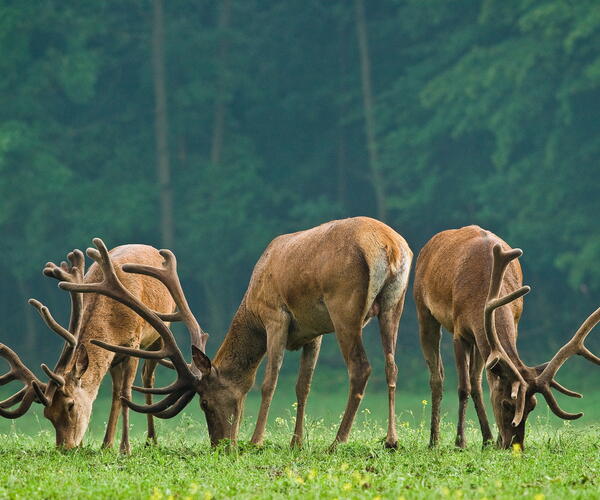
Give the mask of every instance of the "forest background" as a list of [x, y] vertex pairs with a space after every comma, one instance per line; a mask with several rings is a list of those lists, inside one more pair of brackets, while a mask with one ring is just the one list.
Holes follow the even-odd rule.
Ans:
[[[600, 303], [599, 159], [600, 147], [600, 8], [595, 0], [448, 1], [444, 0], [243, 0], [197, 1], [188, 0], [66, 1], [3, 0], [0, 4], [0, 235], [0, 341], [16, 349], [28, 363], [53, 362], [58, 355], [60, 340], [47, 329], [25, 299], [36, 296], [64, 321], [68, 311], [68, 296], [40, 273], [45, 261], [60, 261], [70, 249], [89, 247], [92, 237], [101, 236], [109, 247], [127, 243], [145, 243], [175, 250], [186, 294], [203, 328], [211, 334], [207, 351], [213, 355], [245, 290], [254, 264], [271, 238], [337, 218], [366, 214], [385, 221], [405, 237], [416, 254], [430, 237], [444, 229], [477, 223], [523, 250], [524, 282], [533, 287], [526, 299], [518, 346], [526, 363], [543, 363]], [[399, 391], [416, 387], [426, 394], [426, 368], [420, 354], [413, 300], [408, 297], [398, 341]], [[346, 371], [333, 337], [326, 339], [318, 370], [336, 372], [331, 380], [345, 389]], [[381, 367], [378, 334], [372, 330], [365, 336], [372, 362]], [[587, 366], [573, 361], [565, 371], [572, 377], [597, 378]], [[383, 369], [377, 369], [370, 384], [383, 389]], [[587, 343], [597, 352], [600, 341], [593, 333]], [[283, 363], [286, 373], [296, 372], [297, 363]]]

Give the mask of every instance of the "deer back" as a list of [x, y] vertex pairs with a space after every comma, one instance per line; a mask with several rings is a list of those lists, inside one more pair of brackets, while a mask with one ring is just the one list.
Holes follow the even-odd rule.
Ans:
[[[279, 236], [273, 240], [264, 252], [254, 269], [245, 299], [246, 305], [258, 317], [269, 313], [264, 307], [286, 307], [298, 319], [305, 318], [308, 323], [315, 315], [315, 311], [324, 310], [323, 301], [329, 296], [351, 293], [362, 293], [364, 306], [362, 314], [366, 314], [384, 283], [390, 276], [400, 273], [407, 279], [412, 257], [412, 253], [405, 240], [391, 228], [377, 220], [366, 217], [354, 218], [332, 221], [308, 230]], [[321, 334], [331, 330], [331, 324], [313, 325]]]
[[[458, 229], [443, 231], [434, 236], [423, 248], [418, 256], [415, 273], [414, 294], [418, 307], [425, 307], [442, 325], [445, 329], [457, 335], [461, 335], [462, 331], [454, 331], [456, 326], [474, 333], [483, 331], [484, 311], [493, 265], [492, 248], [499, 243], [503, 250], [509, 250], [510, 246], [495, 234], [474, 225]], [[505, 295], [519, 288], [522, 283], [522, 272], [518, 260], [512, 260], [505, 271], [500, 292]], [[516, 325], [522, 313], [523, 299], [519, 298], [497, 312], [497, 318], [501, 318], [503, 314], [508, 315], [505, 319]]]

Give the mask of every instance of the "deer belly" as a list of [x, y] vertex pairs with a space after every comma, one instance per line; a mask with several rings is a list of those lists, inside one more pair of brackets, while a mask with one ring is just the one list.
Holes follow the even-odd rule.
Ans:
[[288, 338], [286, 348], [290, 350], [296, 350], [298, 349], [318, 336], [328, 333], [331, 333], [334, 329], [330, 316], [326, 308], [323, 303], [322, 307], [313, 308], [312, 314], [292, 314], [292, 318], [288, 332]]

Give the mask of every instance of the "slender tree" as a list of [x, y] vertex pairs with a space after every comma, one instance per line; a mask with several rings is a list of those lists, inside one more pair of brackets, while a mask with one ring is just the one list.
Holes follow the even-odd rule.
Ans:
[[168, 119], [166, 89], [164, 15], [162, 0], [153, 0], [152, 54], [153, 76], [155, 100], [155, 127], [156, 159], [160, 204], [160, 226], [162, 245], [166, 247], [173, 247], [174, 241], [174, 226], [172, 193], [170, 159], [168, 143]]
[[218, 165], [221, 161], [223, 145], [226, 114], [227, 61], [228, 41], [226, 34], [229, 25], [231, 9], [231, 0], [220, 0], [219, 6], [217, 26], [218, 40], [218, 52], [217, 81], [214, 111], [213, 130], [210, 155], [211, 163]]
[[364, 4], [363, 0], [355, 0], [355, 19], [360, 60], [360, 66], [365, 124], [366, 139], [368, 154], [368, 160], [375, 197], [377, 217], [381, 220], [386, 220], [386, 212], [385, 193], [382, 176], [380, 170], [378, 150], [375, 129], [376, 131], [371, 74], [371, 67]]

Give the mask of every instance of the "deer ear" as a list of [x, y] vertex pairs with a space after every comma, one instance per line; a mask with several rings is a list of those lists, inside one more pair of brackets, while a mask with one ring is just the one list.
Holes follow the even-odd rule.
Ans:
[[194, 345], [192, 345], [192, 356], [194, 365], [199, 369], [203, 376], [207, 376], [210, 374], [212, 366], [210, 359], [198, 348]]
[[84, 344], [80, 344], [77, 350], [75, 365], [75, 378], [80, 379], [88, 368], [89, 364], [89, 359], [88, 355], [87, 350]]

